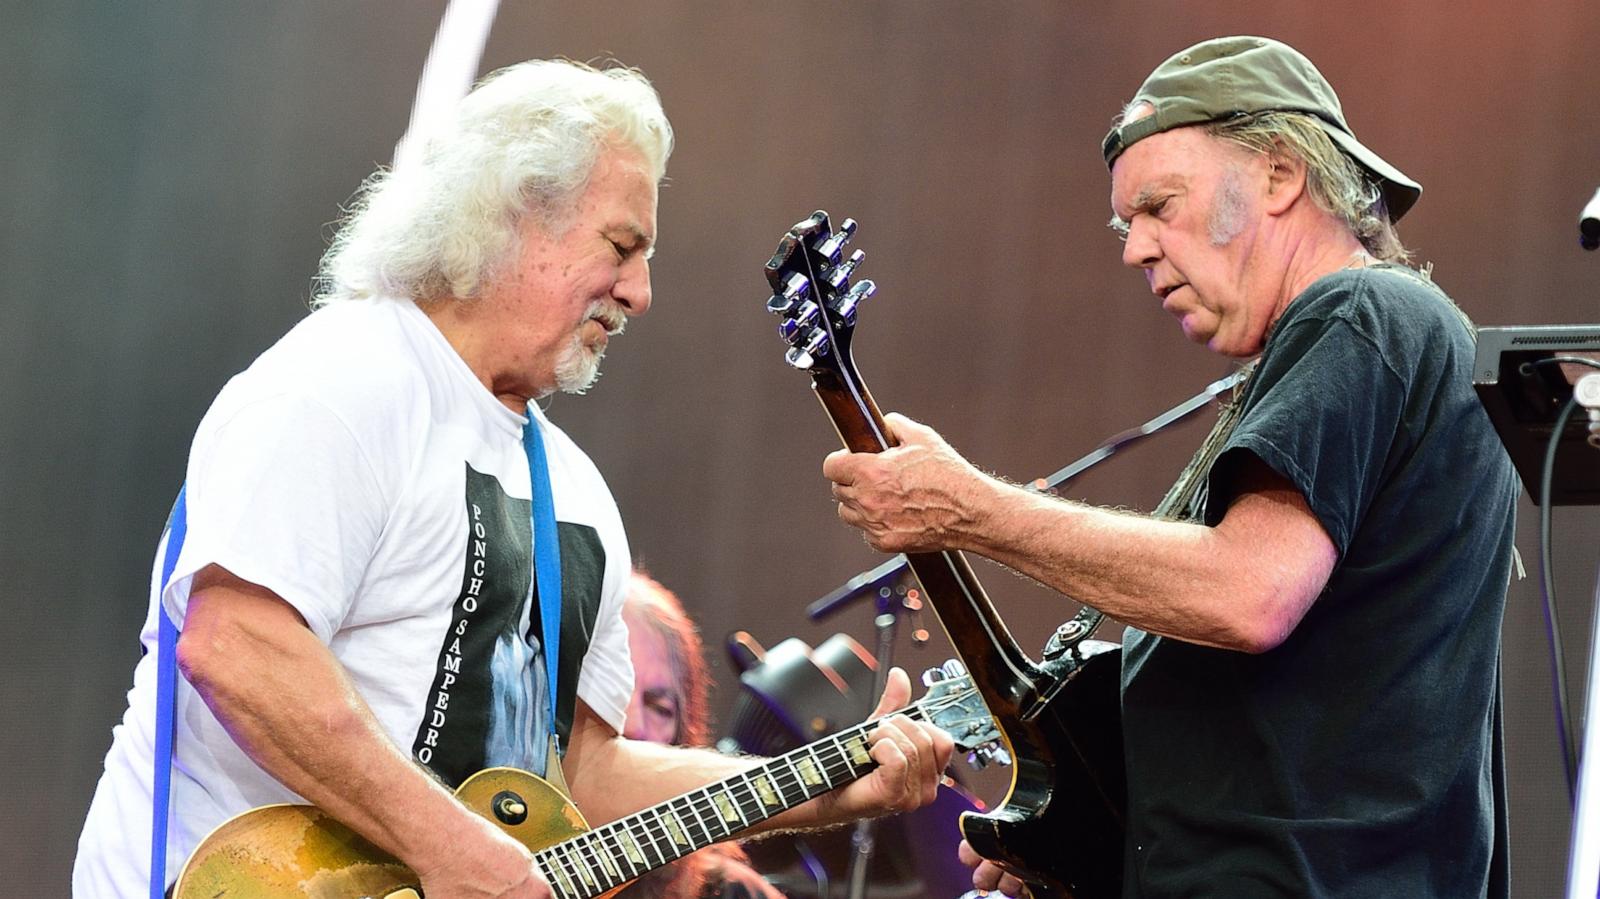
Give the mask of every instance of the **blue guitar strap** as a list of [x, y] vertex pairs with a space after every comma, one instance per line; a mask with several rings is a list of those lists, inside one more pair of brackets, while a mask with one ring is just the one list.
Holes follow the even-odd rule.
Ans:
[[[186, 488], [180, 491], [169, 518], [157, 607], [158, 626], [156, 712], [154, 759], [150, 899], [164, 899], [165, 889], [166, 850], [169, 820], [172, 759], [175, 733], [176, 647], [178, 632], [160, 600], [172, 576], [186, 536]], [[561, 555], [546, 453], [537, 421], [531, 414], [523, 432], [523, 444], [528, 459], [532, 489], [531, 518], [536, 581], [542, 614], [543, 649], [547, 670], [551, 733], [555, 733], [556, 721], [559, 638], [562, 608]]]
[[562, 607], [561, 554], [546, 452], [537, 419], [530, 411], [523, 433], [523, 443], [529, 466], [532, 492], [531, 515], [535, 575], [542, 620], [542, 647], [547, 670], [550, 733], [557, 733], [556, 714], [557, 706], [558, 656]]
[[166, 612], [162, 597], [174, 571], [186, 536], [186, 487], [180, 491], [167, 522], [167, 540], [163, 558], [160, 585], [156, 600], [156, 613], [158, 621], [155, 743], [154, 756], [152, 841], [150, 875], [150, 899], [163, 899], [165, 891], [165, 876], [172, 761], [175, 734], [176, 646], [178, 631]]

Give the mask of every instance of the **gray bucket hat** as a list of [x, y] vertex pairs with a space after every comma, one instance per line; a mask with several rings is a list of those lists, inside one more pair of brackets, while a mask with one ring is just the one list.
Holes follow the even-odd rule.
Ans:
[[1398, 221], [1420, 197], [1421, 186], [1357, 140], [1345, 119], [1339, 99], [1326, 79], [1305, 56], [1280, 41], [1254, 36], [1229, 36], [1201, 42], [1170, 57], [1153, 71], [1135, 95], [1133, 102], [1148, 102], [1155, 112], [1114, 127], [1102, 143], [1108, 169], [1130, 145], [1148, 136], [1177, 127], [1205, 123], [1238, 115], [1271, 111], [1308, 113], [1340, 148], [1378, 180], [1392, 221]]

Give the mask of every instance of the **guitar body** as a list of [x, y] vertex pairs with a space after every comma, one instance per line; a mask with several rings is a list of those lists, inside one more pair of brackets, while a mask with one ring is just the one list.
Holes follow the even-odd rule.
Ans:
[[[173, 889], [173, 899], [286, 899], [350, 899], [416, 896], [420, 881], [415, 872], [314, 806], [284, 804], [257, 808], [234, 817], [217, 828], [196, 848]], [[589, 830], [585, 820], [562, 792], [538, 776], [512, 768], [490, 768], [472, 776], [455, 792], [458, 799], [534, 852]], [[508, 824], [493, 813], [493, 803], [505, 792], [513, 794], [526, 806], [526, 819], [519, 824]]]
[[[456, 799], [525, 846], [556, 899], [604, 899], [644, 874], [720, 840], [732, 838], [766, 819], [860, 778], [877, 766], [870, 756], [870, 736], [877, 722], [868, 721], [592, 830], [562, 791], [538, 776], [512, 768], [490, 768], [468, 778], [456, 792]], [[173, 899], [419, 899], [419, 879], [414, 871], [318, 809], [307, 805], [274, 805], [248, 811], [220, 825], [193, 852], [173, 889]], [[948, 730], [958, 747], [972, 750], [1001, 738], [965, 668], [953, 661], [924, 674], [925, 698], [897, 712]]]
[[1032, 736], [1041, 742], [1031, 758], [1019, 750], [1014, 760], [1014, 781], [1003, 803], [989, 814], [963, 814], [960, 824], [963, 835], [979, 854], [1023, 874], [1045, 889], [1034, 888], [1034, 894], [1070, 895], [1076, 899], [1120, 899], [1122, 893], [1126, 792], [1120, 721], [1120, 650], [1106, 643], [1103, 650], [1091, 655], [1069, 676], [1031, 724]]

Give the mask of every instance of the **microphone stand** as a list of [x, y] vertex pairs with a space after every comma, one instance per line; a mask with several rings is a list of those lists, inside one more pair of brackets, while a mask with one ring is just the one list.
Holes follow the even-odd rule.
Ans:
[[[869, 704], [882, 694], [891, 664], [900, 608], [916, 611], [920, 606], [915, 599], [917, 583], [903, 553], [857, 576], [807, 607], [807, 616], [816, 622], [868, 595], [875, 597], [877, 613], [873, 619], [877, 638], [874, 689]], [[1088, 454], [1051, 475], [1031, 482], [1029, 488], [1041, 492], [1052, 492], [1075, 477], [1132, 444], [1142, 440], [1191, 415], [1240, 382], [1246, 373], [1242, 370], [1215, 381], [1198, 394], [1141, 425], [1113, 435]], [[857, 823], [851, 839], [852, 852], [849, 873], [848, 899], [866, 899], [868, 870], [875, 847], [875, 821], [866, 818]], [[919, 629], [916, 634], [925, 641], [925, 633]]]
[[[901, 601], [897, 603], [895, 590], [884, 590], [878, 595], [876, 603], [877, 611], [874, 621], [877, 640], [875, 650], [876, 667], [873, 690], [868, 698], [867, 713], [871, 712], [871, 705], [884, 691], [892, 661]], [[865, 817], [856, 823], [851, 839], [851, 859], [849, 870], [847, 896], [851, 899], [865, 899], [870, 862], [875, 848], [875, 820]]]

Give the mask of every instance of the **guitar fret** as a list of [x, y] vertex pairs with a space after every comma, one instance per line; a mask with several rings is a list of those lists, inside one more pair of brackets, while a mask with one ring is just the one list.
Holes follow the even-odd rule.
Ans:
[[784, 757], [787, 766], [793, 779], [796, 792], [792, 796], [784, 789], [784, 799], [786, 803], [792, 804], [810, 795], [809, 791], [805, 784], [805, 779], [795, 763], [795, 757], [804, 755], [804, 750], [788, 753]]
[[640, 873], [639, 869], [645, 864], [645, 858], [641, 849], [627, 827], [622, 827], [617, 830], [617, 841], [635, 876]]
[[[562, 899], [575, 899], [611, 889], [688, 853], [699, 845], [721, 839], [857, 777], [874, 765], [866, 737], [870, 726], [860, 725], [821, 741], [794, 750], [726, 780], [667, 801], [569, 841], [547, 851], [549, 878]], [[920, 705], [902, 712], [915, 720], [926, 720]]]
[[864, 767], [870, 763], [871, 759], [866, 747], [864, 738], [858, 733], [852, 733], [844, 741], [850, 755], [851, 760], [858, 766]]
[[836, 735], [829, 738], [813, 750], [813, 754], [817, 759], [820, 767], [831, 788], [834, 777], [834, 772], [838, 770], [838, 763], [843, 760], [842, 751]]
[[615, 822], [596, 832], [603, 834], [602, 841], [607, 855], [609, 870], [613, 871], [614, 878], [621, 882], [633, 879], [640, 874], [634, 852], [625, 840], [626, 832]]
[[827, 774], [828, 768], [827, 762], [823, 761], [817, 750], [817, 744], [812, 744], [808, 749], [809, 756], [816, 770], [820, 772], [822, 778], [826, 783], [827, 788], [831, 790], [834, 786], [833, 778]]
[[662, 850], [658, 839], [660, 821], [658, 812], [654, 809], [649, 809], [639, 814], [637, 823], [641, 833], [647, 842], [649, 847], [655, 854], [656, 860], [653, 866], [658, 866], [666, 863], [669, 859], [669, 855]]
[[808, 795], [813, 795], [811, 789], [824, 783], [824, 779], [820, 769], [816, 762], [814, 754], [808, 746], [802, 753], [799, 763], [799, 777], [804, 785], [804, 792]]
[[580, 846], [583, 852], [583, 858], [591, 873], [602, 890], [607, 889], [612, 885], [605, 871], [607, 860], [603, 846], [599, 846], [595, 837], [595, 833], [591, 831], [580, 838]]
[[831, 780], [850, 776], [854, 770], [853, 754], [847, 734], [836, 734], [831, 740], [832, 757], [827, 766], [827, 771]]
[[[692, 823], [697, 823], [701, 831], [705, 836], [704, 844], [708, 844], [713, 841], [712, 833], [700, 811], [699, 807], [694, 798], [696, 793], [692, 793], [683, 798], [683, 804], [687, 806], [689, 812], [692, 817]], [[691, 847], [696, 840], [691, 830], [689, 836]], [[704, 793], [703, 789], [697, 793]]]
[[552, 894], [557, 899], [570, 899], [567, 891], [563, 890], [550, 866], [547, 852], [540, 851], [533, 854], [535, 864], [539, 872], [550, 885]]
[[554, 875], [555, 882], [558, 882], [563, 891], [573, 897], [581, 895], [570, 876], [568, 866], [564, 863], [563, 846], [552, 847], [550, 855], [552, 863], [548, 872]]
[[666, 822], [660, 808], [651, 809], [651, 816], [647, 822], [649, 828], [647, 832], [657, 853], [659, 863], [663, 864], [675, 857], [666, 826]]
[[[754, 789], [747, 772], [740, 776], [736, 782], [730, 781], [726, 792], [733, 800], [743, 827], [748, 827], [766, 818], [763, 807], [755, 795]], [[742, 797], [735, 791], [741, 786], [744, 793]]]
[[[772, 779], [772, 775], [763, 768], [757, 775], [753, 788], [754, 792], [760, 803], [763, 810], [774, 808], [779, 804], [776, 786]], [[750, 784], [750, 778], [746, 776], [746, 783]]]
[[667, 830], [668, 835], [675, 847], [684, 847], [689, 844], [681, 821], [669, 805], [661, 814], [661, 818]]
[[[731, 812], [731, 802], [720, 792], [715, 792], [717, 785], [711, 785], [700, 791], [704, 798], [704, 804], [696, 803], [696, 808], [706, 828], [708, 843], [727, 837], [735, 829], [722, 810], [725, 804]], [[734, 823], [738, 823], [738, 815], [734, 813], [732, 819]]]
[[599, 885], [594, 874], [582, 852], [576, 849], [569, 854], [575, 863], [577, 875], [590, 890], [599, 890]]
[[730, 828], [734, 825], [749, 825], [741, 810], [737, 808], [731, 794], [731, 789], [725, 789], [712, 795], [713, 802], [720, 814], [724, 826]]
[[612, 858], [612, 850], [605, 845], [604, 834], [597, 831], [595, 839], [590, 842], [595, 844], [595, 855], [599, 862], [600, 867], [610, 882], [606, 884], [608, 888], [621, 883], [624, 879]]

